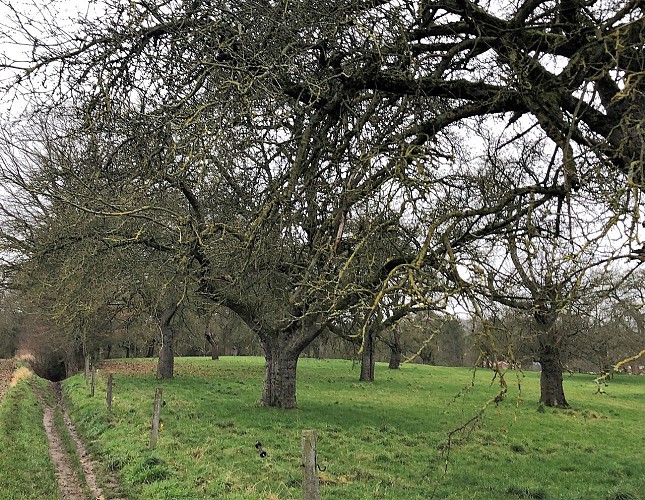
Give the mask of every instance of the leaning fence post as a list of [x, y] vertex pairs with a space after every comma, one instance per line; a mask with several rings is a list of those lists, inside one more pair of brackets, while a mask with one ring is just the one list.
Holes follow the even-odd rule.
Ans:
[[156, 446], [159, 430], [160, 418], [160, 414], [162, 403], [162, 388], [157, 388], [156, 390], [153, 411], [152, 424], [150, 442], [150, 449], [154, 449]]
[[316, 433], [312, 430], [303, 430], [302, 437], [302, 456], [303, 478], [303, 500], [320, 500], [320, 492], [319, 479], [317, 474], [316, 443]]
[[113, 380], [113, 376], [111, 372], [108, 376], [107, 384], [106, 399], [106, 405], [108, 416], [111, 415], [112, 398]]

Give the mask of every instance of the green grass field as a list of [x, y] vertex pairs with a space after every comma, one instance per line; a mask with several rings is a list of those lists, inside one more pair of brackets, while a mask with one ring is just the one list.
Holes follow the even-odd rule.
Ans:
[[[508, 397], [499, 406], [490, 405], [471, 433], [455, 434], [448, 458], [444, 450], [448, 432], [468, 421], [500, 391], [497, 382], [491, 385], [492, 371], [478, 370], [474, 387], [472, 370], [406, 364], [397, 372], [377, 364], [376, 383], [358, 383], [358, 368], [351, 361], [301, 359], [298, 370], [298, 410], [287, 411], [263, 408], [257, 404], [262, 389], [263, 358], [226, 357], [216, 361], [204, 358], [178, 358], [175, 380], [161, 382], [154, 379], [154, 360], [123, 361], [100, 370], [95, 398], [91, 397], [81, 374], [63, 382], [69, 410], [91, 451], [120, 478], [124, 494], [131, 499], [197, 499], [202, 498], [257, 499], [301, 498], [300, 438], [303, 428], [318, 431], [318, 458], [323, 499], [418, 499], [422, 498], [485, 499], [541, 498], [546, 499], [645, 499], [645, 377], [617, 376], [605, 389], [608, 394], [596, 394], [592, 375], [566, 376], [565, 389], [572, 410], [555, 410], [538, 406], [539, 374], [527, 373], [521, 380], [521, 401], [515, 373], [507, 373]], [[163, 428], [155, 451], [147, 451], [155, 387], [162, 387], [165, 405], [162, 410]], [[106, 370], [115, 370], [113, 413], [108, 419], [105, 406]], [[261, 460], [254, 446], [259, 440], [269, 455]]]

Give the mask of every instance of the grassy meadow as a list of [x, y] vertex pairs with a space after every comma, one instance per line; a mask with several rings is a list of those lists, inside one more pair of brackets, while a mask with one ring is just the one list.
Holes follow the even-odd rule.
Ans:
[[[322, 499], [487, 499], [645, 499], [645, 377], [618, 376], [605, 388], [606, 394], [597, 394], [592, 375], [566, 376], [565, 388], [572, 410], [555, 410], [539, 406], [539, 373], [507, 374], [508, 395], [499, 405], [492, 404], [466, 433], [453, 433], [449, 453], [445, 449], [448, 432], [471, 420], [500, 390], [491, 370], [478, 370], [472, 387], [473, 370], [405, 364], [398, 372], [377, 364], [376, 383], [358, 383], [359, 366], [350, 361], [301, 359], [298, 370], [298, 410], [285, 411], [258, 407], [262, 384], [263, 358], [225, 357], [216, 362], [206, 358], [178, 358], [174, 381], [156, 381], [154, 360], [108, 362], [99, 372], [95, 397], [91, 398], [82, 374], [63, 382], [68, 409], [89, 448], [109, 470], [116, 473], [122, 484], [121, 495], [131, 499], [278, 499], [301, 498], [300, 438], [303, 429], [317, 430]], [[163, 389], [162, 428], [155, 451], [148, 450], [154, 394], [157, 386]], [[114, 398], [111, 417], [107, 415], [105, 404], [106, 373], [114, 372]], [[269, 455], [262, 460], [254, 446], [258, 440]]]

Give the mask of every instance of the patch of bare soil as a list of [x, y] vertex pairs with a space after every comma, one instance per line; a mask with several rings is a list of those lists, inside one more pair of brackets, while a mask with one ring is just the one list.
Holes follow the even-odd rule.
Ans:
[[15, 368], [15, 361], [12, 359], [0, 359], [0, 399], [1, 399], [5, 391], [10, 384], [12, 380], [13, 375]]
[[105, 360], [101, 362], [100, 368], [106, 373], [109, 373], [130, 376], [138, 376], [155, 375], [157, 366], [155, 362], [120, 360]]

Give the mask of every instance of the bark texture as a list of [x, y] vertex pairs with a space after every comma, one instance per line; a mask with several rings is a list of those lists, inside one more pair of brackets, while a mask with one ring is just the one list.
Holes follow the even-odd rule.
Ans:
[[174, 333], [171, 324], [173, 318], [178, 308], [178, 304], [173, 303], [161, 312], [159, 319], [161, 332], [161, 347], [159, 353], [159, 358], [157, 366], [157, 379], [172, 379], [174, 376]]
[[551, 407], [569, 408], [569, 404], [566, 400], [563, 387], [563, 367], [560, 348], [561, 337], [558, 333], [557, 328], [557, 313], [551, 310], [550, 314], [544, 313], [535, 315], [539, 334], [539, 359], [542, 369], [541, 374], [540, 385], [541, 391], [540, 402], [545, 405]]
[[296, 391], [296, 374], [298, 354], [286, 352], [284, 353], [266, 354], [265, 365], [265, 372], [263, 388], [262, 401], [263, 406], [277, 407], [287, 409], [292, 409], [297, 407]]
[[296, 388], [296, 375], [298, 358], [302, 352], [322, 331], [322, 326], [317, 322], [313, 322], [308, 325], [292, 324], [285, 328], [270, 333], [258, 332], [265, 354], [265, 371], [261, 404], [265, 406], [292, 409], [297, 407]]
[[563, 368], [558, 347], [547, 343], [542, 345], [540, 349], [540, 363], [542, 368], [540, 382], [541, 391], [540, 402], [549, 407], [555, 407], [568, 408], [569, 404], [566, 400], [563, 387]]

